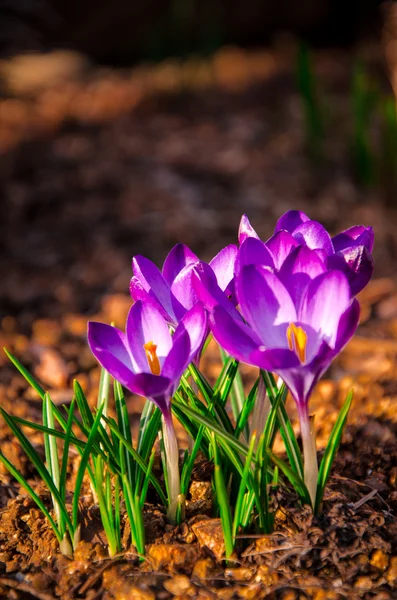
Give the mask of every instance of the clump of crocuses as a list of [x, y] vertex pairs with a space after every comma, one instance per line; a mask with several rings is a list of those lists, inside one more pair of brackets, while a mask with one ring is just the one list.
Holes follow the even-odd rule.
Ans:
[[359, 319], [359, 305], [354, 296], [370, 281], [373, 270], [372, 250], [374, 237], [372, 227], [354, 226], [332, 238], [323, 226], [300, 211], [289, 211], [278, 220], [273, 236], [268, 241], [261, 241], [245, 214], [241, 220], [238, 235], [238, 245], [227, 246], [209, 263], [203, 262], [184, 244], [176, 245], [168, 255], [161, 271], [149, 259], [139, 256], [133, 258], [133, 274], [130, 289], [134, 303], [128, 316], [125, 333], [108, 325], [90, 322], [88, 338], [91, 349], [102, 366], [117, 380], [131, 392], [147, 397], [159, 407], [162, 413], [171, 493], [169, 515], [173, 520], [179, 498], [178, 452], [171, 414], [173, 397], [177, 391], [182, 376], [192, 361], [198, 365], [204, 344], [210, 331], [223, 350], [236, 359], [278, 375], [288, 388], [298, 407], [304, 458], [304, 479], [313, 507], [316, 499], [318, 471], [314, 430], [308, 403], [314, 386], [355, 332]]

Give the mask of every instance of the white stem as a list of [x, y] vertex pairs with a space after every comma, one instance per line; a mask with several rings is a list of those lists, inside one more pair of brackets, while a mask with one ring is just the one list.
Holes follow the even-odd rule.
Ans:
[[184, 500], [181, 495], [180, 486], [179, 457], [179, 453], [177, 439], [175, 430], [170, 412], [167, 414], [163, 414], [162, 420], [163, 424], [163, 429], [162, 429], [167, 471], [166, 475], [168, 484], [169, 499], [169, 505], [167, 511], [167, 517], [171, 523], [175, 523], [178, 506], [182, 504]]
[[314, 425], [314, 416], [309, 417], [307, 405], [299, 406], [299, 414], [303, 448], [304, 460], [304, 481], [309, 492], [313, 508], [315, 505], [317, 485], [318, 475], [318, 467], [316, 449], [316, 445]]

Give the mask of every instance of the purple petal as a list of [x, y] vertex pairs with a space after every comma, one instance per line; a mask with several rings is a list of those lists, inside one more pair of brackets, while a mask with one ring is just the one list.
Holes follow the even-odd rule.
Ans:
[[155, 375], [151, 373], [140, 373], [131, 376], [129, 384], [124, 384], [130, 391], [136, 394], [150, 399], [164, 412], [169, 404], [169, 399], [171, 395], [172, 382], [168, 378], [161, 375]]
[[133, 275], [130, 282], [130, 294], [133, 300], [136, 301], [140, 300], [146, 304], [149, 304], [154, 307], [160, 312], [164, 319], [172, 325], [176, 324], [176, 319], [175, 314], [171, 317], [168, 313], [153, 294], [151, 290], [148, 292], [144, 289], [140, 281]]
[[231, 244], [222, 249], [210, 262], [209, 264], [215, 273], [218, 284], [222, 291], [225, 291], [233, 279], [235, 262], [237, 254], [237, 245]]
[[237, 274], [243, 266], [255, 264], [267, 266], [274, 269], [274, 262], [272, 254], [264, 242], [256, 238], [247, 237], [241, 245], [238, 253], [235, 265], [235, 273]]
[[346, 276], [339, 271], [332, 271], [322, 274], [310, 282], [306, 289], [305, 295], [302, 301], [299, 321], [310, 326], [333, 348], [335, 345], [339, 323], [341, 316], [350, 305], [350, 289]]
[[291, 233], [293, 233], [297, 227], [306, 222], [310, 221], [309, 217], [301, 211], [295, 210], [290, 210], [280, 217], [276, 224], [275, 231], [285, 230]]
[[194, 274], [193, 285], [199, 299], [203, 303], [207, 310], [213, 309], [217, 305], [221, 305], [234, 318], [241, 321], [241, 316], [234, 306], [234, 298], [229, 298], [220, 288], [218, 284], [214, 273], [210, 266], [204, 263], [200, 263], [194, 267]]
[[202, 303], [200, 301], [186, 313], [175, 332], [174, 338], [179, 334], [179, 330], [185, 330], [189, 337], [190, 343], [189, 358], [188, 362], [192, 361], [199, 351], [203, 344], [207, 335], [207, 314]]
[[188, 264], [180, 273], [179, 273], [173, 282], [171, 288], [172, 295], [175, 299], [174, 305], [175, 307], [175, 313], [179, 321], [185, 313], [188, 310], [197, 303], [199, 299], [193, 285], [192, 280], [194, 276], [194, 270], [195, 266], [201, 264], [201, 262]]
[[301, 244], [305, 244], [311, 249], [324, 249], [329, 256], [334, 253], [332, 241], [329, 234], [321, 224], [315, 221], [309, 221], [304, 223], [295, 229], [294, 234], [294, 238]]
[[361, 245], [365, 246], [370, 253], [372, 252], [374, 243], [374, 232], [372, 227], [367, 227], [360, 225], [354, 226], [344, 231], [332, 238], [333, 245], [336, 252], [343, 250], [351, 246]]
[[185, 245], [180, 243], [173, 247], [165, 259], [162, 271], [163, 276], [168, 285], [171, 286], [173, 281], [184, 267], [199, 260], [197, 256]]
[[265, 349], [264, 347], [260, 347], [251, 354], [249, 362], [254, 365], [262, 369], [276, 372], [282, 368], [287, 369], [297, 367], [300, 365], [299, 360], [295, 353], [288, 349], [281, 349], [277, 348], [271, 349]]
[[173, 345], [164, 363], [162, 371], [162, 375], [169, 378], [172, 383], [172, 396], [178, 386], [181, 376], [186, 369], [190, 361], [190, 341], [189, 336], [186, 330], [178, 331], [174, 336]]
[[340, 352], [343, 348], [353, 336], [357, 328], [359, 322], [360, 312], [360, 306], [358, 300], [354, 299], [351, 305], [342, 315], [340, 319], [336, 338], [335, 347], [336, 352]]
[[311, 250], [305, 246], [299, 246], [293, 249], [282, 265], [278, 274], [280, 279], [288, 290], [293, 300], [298, 312], [301, 300], [305, 289], [310, 281], [326, 271], [326, 267], [324, 263], [318, 255], [317, 251]]
[[236, 280], [236, 288], [241, 310], [243, 316], [262, 341], [262, 344], [268, 348], [285, 348], [287, 344], [287, 339], [285, 335], [285, 329], [279, 329], [277, 325], [293, 322], [297, 319], [295, 307], [289, 293], [279, 278], [265, 267], [253, 265], [242, 268], [239, 276]]
[[237, 321], [230, 316], [221, 306], [217, 306], [211, 311], [209, 319], [212, 332], [219, 344], [232, 356], [241, 361], [249, 363], [251, 354], [261, 345], [261, 341], [252, 330], [252, 329], [241, 321]]
[[136, 363], [139, 371], [145, 372], [149, 372], [150, 370], [144, 346], [148, 342], [152, 341], [157, 347], [157, 355], [161, 365], [162, 365], [172, 346], [172, 339], [166, 322], [159, 311], [149, 304], [145, 304], [138, 300], [131, 308], [127, 318], [126, 332], [130, 353], [132, 358]]
[[331, 363], [336, 353], [330, 349], [326, 342], [323, 341], [316, 356], [309, 365], [301, 365], [295, 368], [288, 369], [282, 368], [274, 369], [286, 384], [298, 405], [302, 405], [307, 403], [314, 387]]
[[141, 284], [143, 289], [160, 304], [169, 316], [173, 322], [177, 321], [173, 307], [170, 289], [161, 272], [153, 262], [142, 256], [135, 256], [132, 262], [134, 276], [138, 279]]
[[355, 296], [365, 287], [372, 277], [374, 266], [373, 258], [368, 250], [365, 246], [350, 246], [328, 257], [327, 265], [329, 269], [333, 269], [342, 271], [348, 279], [351, 290], [351, 295]]
[[247, 216], [243, 214], [240, 222], [238, 234], [238, 239], [240, 246], [246, 238], [251, 237], [259, 239], [258, 235], [251, 225], [249, 220]]
[[128, 350], [126, 337], [124, 333], [116, 328], [106, 324], [95, 322], [88, 322], [88, 343], [92, 352], [100, 364], [116, 379], [120, 381], [127, 381], [137, 366], [132, 363], [130, 354]]
[[286, 258], [294, 248], [298, 246], [298, 242], [289, 232], [285, 231], [279, 231], [272, 236], [266, 243], [266, 247], [270, 250], [274, 260], [274, 264], [276, 269], [280, 269], [283, 263]]

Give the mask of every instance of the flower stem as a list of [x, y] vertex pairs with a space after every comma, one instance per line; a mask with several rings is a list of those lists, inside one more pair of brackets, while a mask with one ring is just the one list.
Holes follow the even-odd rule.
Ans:
[[163, 413], [162, 419], [163, 425], [163, 438], [166, 462], [166, 474], [168, 485], [168, 499], [169, 503], [167, 511], [168, 520], [173, 524], [177, 522], [177, 515], [179, 507], [183, 508], [184, 497], [181, 494], [180, 486], [179, 453], [177, 439], [175, 429], [172, 420], [171, 412]]
[[316, 493], [317, 489], [318, 469], [314, 423], [314, 416], [309, 416], [307, 404], [303, 405], [299, 405], [299, 413], [304, 459], [304, 481], [309, 493], [313, 508], [315, 505]]

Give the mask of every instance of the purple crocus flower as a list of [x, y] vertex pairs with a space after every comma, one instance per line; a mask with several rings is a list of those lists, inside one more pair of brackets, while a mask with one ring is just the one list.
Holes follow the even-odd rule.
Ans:
[[222, 249], [211, 261], [209, 265], [203, 262], [184, 244], [177, 244], [170, 252], [166, 258], [161, 272], [153, 262], [142, 256], [133, 257], [133, 275], [130, 285], [130, 292], [133, 300], [142, 300], [156, 307], [161, 313], [166, 321], [175, 328], [188, 310], [192, 308], [199, 300], [192, 282], [194, 275], [194, 268], [198, 266], [206, 272], [209, 281], [214, 281], [227, 296], [232, 297], [234, 293], [233, 277], [234, 273], [234, 264], [238, 248], [234, 245], [230, 245]]
[[170, 494], [170, 503], [168, 512], [170, 520], [174, 520], [180, 497], [180, 486], [177, 441], [171, 415], [171, 399], [179, 384], [181, 376], [200, 348], [207, 330], [207, 316], [202, 304], [198, 303], [185, 313], [172, 336], [167, 323], [158, 309], [153, 305], [138, 300], [132, 307], [127, 318], [126, 332], [105, 324], [94, 322], [88, 323], [88, 342], [92, 352], [99, 362], [112, 376], [133, 393], [146, 397], [157, 405], [161, 409], [163, 420], [163, 432], [168, 466], [167, 470]]
[[[260, 240], [258, 235], [251, 225], [246, 215], [242, 217], [239, 229], [239, 242], [242, 248], [244, 244], [245, 264], [257, 264], [261, 262], [278, 270], [292, 250], [298, 246], [305, 246], [315, 251], [324, 262], [328, 270], [340, 270], [345, 274], [349, 282], [352, 296], [354, 296], [366, 286], [373, 274], [373, 265], [372, 252], [374, 241], [374, 235], [372, 227], [358, 226], [352, 227], [332, 238], [321, 224], [312, 220], [302, 211], [292, 210], [284, 214], [277, 222], [274, 235], [265, 243]], [[269, 250], [266, 262], [263, 256], [258, 260], [258, 253], [264, 254]]]
[[308, 403], [312, 390], [335, 356], [339, 353], [355, 332], [359, 318], [359, 305], [356, 299], [352, 300], [348, 278], [339, 270], [327, 271], [317, 252], [305, 246], [298, 246], [284, 262], [278, 274], [267, 266], [257, 264], [241, 266], [235, 281], [237, 297], [244, 320], [235, 318], [221, 306], [215, 306], [210, 313], [211, 329], [218, 342], [226, 351], [237, 359], [265, 370], [276, 372], [285, 382], [296, 402], [299, 413], [305, 460], [305, 481], [314, 504], [317, 481], [317, 464], [314, 437], [310, 429]]

